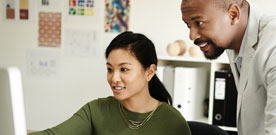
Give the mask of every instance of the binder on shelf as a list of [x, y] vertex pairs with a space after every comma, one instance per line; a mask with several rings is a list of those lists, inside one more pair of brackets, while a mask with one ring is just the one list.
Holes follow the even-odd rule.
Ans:
[[163, 82], [163, 77], [164, 79], [163, 74], [165, 66], [157, 66], [156, 74], [160, 81]]
[[207, 72], [204, 68], [200, 68], [194, 67], [195, 68], [185, 67], [175, 67], [174, 86], [174, 97], [173, 106], [184, 116], [187, 121], [196, 120], [204, 117], [203, 108], [204, 110], [204, 99], [207, 86], [206, 87], [207, 77]]
[[163, 83], [165, 87], [168, 91], [172, 98], [173, 100], [174, 96], [174, 79], [175, 71], [174, 67], [170, 66], [165, 66], [163, 70]]
[[214, 95], [213, 116], [212, 121], [213, 125], [227, 126], [232, 127], [236, 127], [236, 115], [237, 95], [237, 91], [233, 75], [231, 71], [222, 70], [220, 71], [215, 71], [215, 76]]

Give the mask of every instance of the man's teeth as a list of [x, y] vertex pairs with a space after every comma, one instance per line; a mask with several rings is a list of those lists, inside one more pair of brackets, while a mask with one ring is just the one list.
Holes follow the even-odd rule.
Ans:
[[122, 90], [124, 88], [122, 87], [115, 87], [116, 90]]
[[204, 47], [208, 44], [206, 43], [199, 45], [199, 47]]

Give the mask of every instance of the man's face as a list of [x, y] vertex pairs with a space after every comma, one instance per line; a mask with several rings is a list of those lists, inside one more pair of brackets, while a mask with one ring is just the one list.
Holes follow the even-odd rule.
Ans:
[[194, 40], [194, 44], [199, 46], [201, 50], [204, 54], [206, 58], [211, 59], [215, 59], [223, 53], [225, 49], [231, 48], [232, 44], [231, 42], [234, 36], [231, 27], [231, 20], [227, 12], [222, 9], [215, 6], [214, 0], [183, 0], [181, 5], [182, 17], [183, 20], [187, 25], [190, 30], [190, 40]]

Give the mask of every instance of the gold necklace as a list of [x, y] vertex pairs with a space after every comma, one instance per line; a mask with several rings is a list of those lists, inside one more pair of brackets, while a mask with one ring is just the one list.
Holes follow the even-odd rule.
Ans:
[[154, 113], [161, 104], [161, 101], [156, 108], [142, 121], [138, 121], [130, 120], [129, 117], [128, 119], [126, 114], [121, 103], [119, 101], [119, 107], [120, 113], [123, 118], [125, 122], [128, 126], [128, 128], [133, 129], [138, 129], [143, 126], [146, 122], [150, 120], [150, 119], [153, 115]]

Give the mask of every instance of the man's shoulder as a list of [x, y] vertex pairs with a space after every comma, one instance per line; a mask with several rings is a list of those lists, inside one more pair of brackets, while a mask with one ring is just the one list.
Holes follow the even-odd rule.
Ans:
[[264, 11], [257, 10], [261, 12], [260, 16], [259, 25], [259, 29], [260, 35], [275, 34], [276, 34], [275, 32], [276, 28], [276, 11], [272, 10], [262, 10]]

